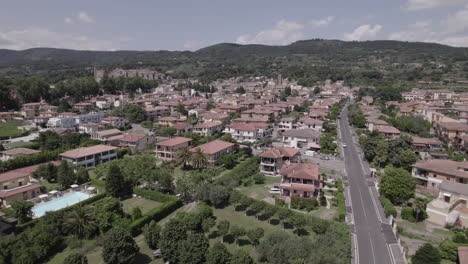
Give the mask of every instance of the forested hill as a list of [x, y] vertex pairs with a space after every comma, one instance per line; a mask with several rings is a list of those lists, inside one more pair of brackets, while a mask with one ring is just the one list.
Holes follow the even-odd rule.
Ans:
[[258, 56], [265, 56], [269, 57], [299, 55], [309, 55], [324, 59], [333, 59], [333, 56], [355, 58], [359, 56], [369, 56], [378, 54], [395, 55], [401, 58], [413, 58], [424, 55], [462, 60], [468, 60], [468, 48], [457, 48], [439, 44], [418, 42], [382, 41], [351, 42], [336, 40], [304, 40], [283, 46], [251, 45], [243, 45], [227, 43], [223, 43], [203, 48], [195, 52], [185, 51], [88, 51], [48, 48], [34, 48], [20, 51], [0, 49], [0, 65], [32, 63], [40, 61], [52, 61], [58, 63], [63, 62], [81, 64], [98, 64], [130, 62], [158, 62], [158, 60], [169, 60], [189, 58], [204, 59], [231, 59], [235, 60], [239, 57]]
[[[457, 48], [439, 44], [415, 42], [385, 41], [348, 42], [344, 41], [315, 39], [300, 41], [285, 46], [243, 45], [224, 43], [211, 46], [192, 52], [188, 51], [86, 51], [46, 48], [37, 48], [20, 51], [0, 50], [0, 73], [6, 73], [12, 76], [18, 75], [39, 74], [54, 81], [89, 74], [89, 68], [93, 66], [107, 68], [119, 67], [130, 68], [140, 67], [151, 68], [170, 73], [177, 77], [194, 76], [208, 80], [239, 75], [272, 74], [282, 73], [287, 76], [303, 79], [310, 75], [325, 76], [336, 79], [345, 78], [348, 72], [365, 72], [378, 78], [395, 72], [397, 77], [401, 75], [402, 66], [405, 72], [413, 72], [407, 78], [422, 79], [428, 76], [442, 78], [453, 73], [450, 77], [459, 78], [464, 66], [468, 66], [468, 48]], [[418, 64], [417, 68], [434, 65], [434, 71], [415, 70], [410, 64]], [[449, 69], [439, 71], [441, 65]]]

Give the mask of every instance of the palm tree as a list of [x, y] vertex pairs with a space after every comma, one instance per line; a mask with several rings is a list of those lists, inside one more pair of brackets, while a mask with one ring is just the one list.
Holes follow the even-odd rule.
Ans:
[[205, 168], [208, 164], [208, 160], [206, 156], [202, 151], [200, 148], [197, 148], [195, 152], [192, 154], [190, 162], [193, 167], [198, 169]]
[[177, 161], [178, 163], [183, 165], [184, 168], [186, 168], [187, 164], [191, 161], [192, 157], [192, 152], [188, 149], [190, 148], [185, 148], [183, 149], [177, 153]]
[[93, 217], [91, 213], [86, 208], [82, 206], [78, 206], [76, 209], [71, 212], [67, 218], [64, 223], [64, 228], [66, 231], [75, 235], [80, 239], [91, 236], [96, 230], [97, 226]]

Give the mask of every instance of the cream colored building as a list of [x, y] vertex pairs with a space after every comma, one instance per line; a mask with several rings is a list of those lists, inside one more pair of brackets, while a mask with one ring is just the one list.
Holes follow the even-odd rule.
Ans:
[[452, 225], [454, 224], [465, 228], [468, 227], [468, 210], [467, 206], [468, 196], [468, 186], [465, 184], [448, 181], [443, 181], [439, 186], [440, 190], [436, 199], [429, 203], [426, 210], [428, 215], [427, 222], [436, 225], [444, 227], [448, 225]]

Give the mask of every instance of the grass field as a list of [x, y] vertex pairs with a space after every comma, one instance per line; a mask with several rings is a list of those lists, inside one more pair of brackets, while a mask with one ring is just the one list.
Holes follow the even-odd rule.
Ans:
[[[283, 231], [293, 233], [293, 229], [284, 229], [281, 224], [273, 225], [265, 221], [256, 220], [255, 216], [247, 216], [244, 211], [235, 211], [234, 206], [229, 206], [222, 209], [215, 209], [214, 214], [218, 221], [225, 220], [229, 221], [231, 225], [237, 225], [242, 227], [248, 230], [256, 228], [263, 228], [265, 232], [265, 236], [270, 233]], [[231, 252], [236, 249], [240, 248], [245, 250], [250, 253], [252, 257], [256, 258], [255, 250], [248, 240], [240, 240], [238, 246], [235, 242], [227, 241], [224, 243]], [[212, 244], [216, 241], [221, 241], [221, 237], [212, 235], [210, 240], [210, 244]]]
[[21, 122], [11, 122], [13, 123], [0, 124], [0, 137], [20, 137], [23, 131], [17, 128], [20, 126], [22, 126], [26, 124], [27, 123]]
[[122, 203], [124, 212], [129, 213], [130, 213], [133, 208], [139, 207], [141, 210], [143, 214], [149, 211], [154, 208], [158, 207], [162, 204], [161, 203], [143, 198], [139, 197], [133, 197], [122, 201]]

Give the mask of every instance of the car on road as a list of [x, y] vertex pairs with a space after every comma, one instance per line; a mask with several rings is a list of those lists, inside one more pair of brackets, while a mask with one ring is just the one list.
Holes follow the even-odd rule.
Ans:
[[348, 146], [344, 143], [342, 144], [343, 148], [346, 148]]

